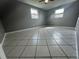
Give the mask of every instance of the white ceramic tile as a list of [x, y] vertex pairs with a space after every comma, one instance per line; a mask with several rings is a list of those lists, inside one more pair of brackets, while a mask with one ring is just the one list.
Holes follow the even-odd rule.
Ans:
[[27, 46], [21, 56], [24, 57], [34, 57], [35, 56], [36, 46]]
[[37, 46], [38, 45], [47, 45], [46, 40], [38, 40]]
[[32, 29], [30, 30], [29, 30], [18, 32], [9, 34], [8, 33], [7, 38], [11, 39], [9, 38], [15, 38], [19, 39], [19, 38], [23, 39], [24, 38], [28, 39], [32, 39], [33, 35], [37, 33], [37, 29], [33, 29], [35, 30]]
[[39, 36], [38, 34], [39, 38], [40, 39], [50, 39], [50, 36], [48, 32], [46, 32], [48, 31], [43, 29], [39, 31]]
[[7, 46], [9, 42], [10, 41], [5, 39], [3, 46]]
[[28, 43], [28, 45], [37, 45], [37, 40], [29, 40]]
[[76, 56], [76, 50], [73, 50], [72, 47], [68, 46], [61, 46], [64, 51], [67, 55], [68, 56]]
[[54, 40], [47, 40], [48, 45], [57, 45], [56, 41]]
[[74, 37], [70, 37], [62, 36], [62, 39], [69, 39], [74, 40], [76, 38]]
[[25, 47], [21, 46], [23, 47], [19, 46], [18, 48], [18, 46], [14, 48], [8, 55], [8, 57], [19, 57]]
[[16, 42], [16, 45], [27, 45], [28, 44], [28, 40], [24, 40]]
[[72, 44], [70, 45], [74, 44], [75, 45], [76, 44], [76, 40], [74, 39], [75, 40], [67, 39], [62, 40], [68, 44]]
[[9, 59], [20, 59], [18, 58], [6, 58]]
[[51, 58], [54, 59], [69, 59], [67, 58]]
[[62, 45], [69, 45], [61, 39], [55, 39], [57, 43], [57, 44]]
[[35, 58], [38, 59], [52, 59], [50, 58]]
[[35, 59], [33, 58], [19, 58], [22, 59]]
[[8, 53], [9, 53], [16, 47], [3, 47], [3, 49], [6, 55], [8, 55]]
[[50, 52], [52, 57], [53, 56], [66, 56], [64, 54], [58, 46], [49, 46]]
[[78, 59], [76, 58], [68, 58], [71, 59]]
[[37, 46], [37, 49], [36, 56], [50, 56], [49, 53], [47, 46]]
[[[55, 41], [53, 40], [56, 40], [59, 45], [60, 45], [68, 56], [75, 56], [76, 55], [75, 52], [77, 51], [73, 50], [73, 48], [71, 48], [74, 47], [75, 50], [75, 41], [73, 41], [77, 38], [75, 38], [75, 34], [74, 31], [68, 28], [58, 27], [45, 27], [41, 28], [36, 28], [26, 31], [27, 30], [23, 31], [10, 34], [7, 35], [6, 38], [4, 45], [10, 45], [8, 46], [22, 45], [26, 45], [27, 42], [28, 44], [29, 45], [36, 45], [37, 42], [37, 38], [38, 40], [38, 44], [37, 45], [47, 45], [47, 43], [48, 43], [51, 55], [54, 56], [65, 56], [63, 52], [61, 51], [59, 47], [57, 47], [57, 45]], [[48, 48], [45, 46], [37, 46], [37, 52], [36, 50], [36, 46], [31, 46], [27, 46], [24, 51], [22, 55], [19, 57], [34, 57], [35, 55], [35, 50], [36, 52], [36, 56], [47, 56], [45, 57], [50, 56], [49, 53]], [[8, 54], [6, 54], [10, 57], [18, 57], [21, 53], [23, 51], [24, 47], [21, 48], [21, 47], [16, 46], [16, 48]], [[73, 46], [72, 47], [65, 47], [65, 46], [62, 47], [62, 45], [66, 44], [64, 45], [69, 44], [70, 44]], [[5, 48], [5, 46], [4, 46], [5, 50], [5, 53], [8, 53], [9, 48]], [[65, 58], [54, 58], [57, 59], [67, 59]], [[29, 40], [29, 42], [25, 41], [23, 40]], [[30, 59], [28, 58], [21, 58], [24, 59]], [[45, 59], [43, 58], [36, 58], [39, 59]], [[46, 39], [47, 41], [48, 42], [45, 41]], [[52, 45], [56, 44], [55, 45], [55, 46]], [[70, 58], [73, 59], [75, 58]], [[50, 46], [51, 45], [53, 46]]]
[[29, 40], [17, 40], [19, 41], [15, 40], [10, 40], [12, 41], [8, 41], [10, 42], [3, 46], [11, 46], [22, 45], [27, 45], [28, 41]]

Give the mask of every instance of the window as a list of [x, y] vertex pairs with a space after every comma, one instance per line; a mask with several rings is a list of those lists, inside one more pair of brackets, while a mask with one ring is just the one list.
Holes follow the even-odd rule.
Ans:
[[55, 18], [62, 18], [64, 14], [64, 8], [60, 9], [59, 9], [55, 11]]
[[38, 19], [39, 18], [38, 14], [38, 10], [37, 10], [33, 8], [31, 8], [31, 15], [32, 19]]

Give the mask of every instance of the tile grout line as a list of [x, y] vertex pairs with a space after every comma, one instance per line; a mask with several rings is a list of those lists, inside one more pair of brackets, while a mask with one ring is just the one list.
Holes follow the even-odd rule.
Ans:
[[66, 42], [62, 39], [68, 46], [72, 47], [73, 50], [76, 50], [71, 46], [69, 45], [72, 45], [67, 43], [69, 42]]
[[[23, 53], [27, 47], [26, 45], [25, 47], [21, 53], [19, 57], [19, 59], [20, 59], [20, 57]], [[29, 44], [27, 43], [26, 43], [27, 45]], [[29, 40], [28, 41], [29, 43]]]
[[56, 42], [58, 46], [65, 55], [67, 58], [68, 59], [69, 59], [67, 55], [61, 47], [57, 42], [55, 39], [54, 39]]
[[[47, 47], [49, 51], [50, 57], [52, 59], [52, 57], [49, 47], [47, 40], [46, 38]], [[48, 30], [47, 31], [48, 33]]]
[[16, 48], [12, 47], [14, 48], [12, 49], [7, 53], [10, 54], [10, 52], [11, 52]]
[[[8, 58], [11, 57], [12, 58], [14, 56], [8, 56]], [[16, 56], [14, 57], [19, 58], [19, 55], [18, 57]], [[16, 50], [16, 47], [15, 48]], [[20, 49], [19, 50], [20, 52]], [[13, 50], [12, 49], [12, 51], [13, 51]]]
[[[37, 48], [37, 44], [36, 43], [36, 47], [34, 59], [36, 59]], [[37, 38], [37, 42], [38, 44], [38, 40]]]
[[[54, 56], [52, 58], [68, 58], [65, 56]], [[48, 57], [43, 56], [38, 57], [36, 58], [49, 58], [51, 57], [46, 56]], [[22, 58], [35, 58], [33, 57], [19, 57]], [[17, 57], [7, 57], [10, 58], [19, 58]], [[74, 56], [72, 57], [68, 57], [71, 58], [76, 58]]]
[[37, 41], [36, 48], [35, 55], [34, 59], [36, 59], [37, 49], [38, 42], [39, 36], [39, 30], [37, 33]]
[[[59, 47], [63, 48], [59, 45], [58, 43]], [[38, 46], [37, 44], [36, 47]], [[49, 47], [48, 45], [47, 47]], [[37, 41], [38, 41], [38, 40], [37, 39]], [[28, 45], [27, 44], [27, 46], [28, 46]], [[50, 51], [50, 50], [49, 49], [49, 51]], [[36, 51], [35, 52], [36, 54]], [[41, 57], [40, 56], [40, 58], [41, 58]]]
[[[15, 46], [36, 46], [34, 45], [12, 45]], [[45, 45], [36, 45], [39, 46], [47, 46]], [[3, 47], [7, 47], [7, 46], [10, 47], [11, 47], [13, 46], [8, 46], [9, 45], [6, 46]], [[63, 45], [63, 46], [67, 46], [67, 45]], [[68, 45], [68, 46], [72, 46], [70, 45]]]
[[[13, 49], [12, 49], [7, 53], [10, 54], [10, 52], [11, 52], [17, 47], [13, 47]], [[5, 56], [8, 57], [8, 55]]]
[[50, 56], [51, 59], [52, 59], [52, 58], [49, 47], [47, 41], [46, 39], [46, 42], [47, 46]]
[[[37, 46], [35, 45], [16, 45], [14, 46], [3, 46], [6, 47], [12, 47], [23, 46]], [[36, 45], [39, 46], [48, 46], [46, 45]]]

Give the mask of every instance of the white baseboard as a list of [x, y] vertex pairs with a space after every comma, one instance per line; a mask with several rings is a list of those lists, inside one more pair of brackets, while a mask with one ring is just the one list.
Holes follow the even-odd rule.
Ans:
[[5, 33], [2, 41], [1, 44], [3, 46], [4, 41], [7, 34]]
[[5, 32], [2, 42], [0, 44], [0, 58], [3, 59], [7, 59], [7, 58], [3, 49], [3, 45], [6, 35], [6, 34]]
[[0, 58], [3, 59], [7, 59], [3, 49], [1, 43], [0, 45]]

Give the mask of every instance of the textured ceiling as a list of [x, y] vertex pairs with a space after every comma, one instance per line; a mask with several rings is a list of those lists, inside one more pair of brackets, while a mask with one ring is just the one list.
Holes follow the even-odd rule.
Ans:
[[52, 2], [50, 2], [47, 4], [37, 2], [40, 0], [18, 0], [20, 1], [31, 5], [35, 6], [39, 8], [41, 8], [45, 10], [47, 10], [61, 5], [69, 3], [76, 1], [77, 0], [55, 0]]

